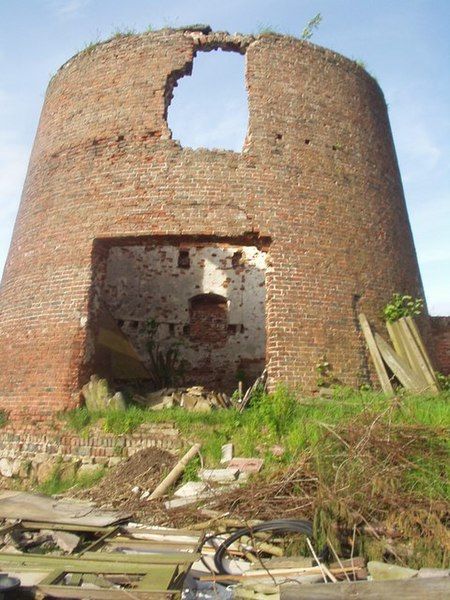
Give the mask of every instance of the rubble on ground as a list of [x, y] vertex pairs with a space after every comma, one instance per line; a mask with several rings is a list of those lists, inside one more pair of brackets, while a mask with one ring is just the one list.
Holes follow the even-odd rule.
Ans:
[[89, 382], [82, 387], [81, 391], [81, 395], [84, 400], [86, 408], [91, 412], [102, 411], [107, 409], [118, 410], [126, 410], [126, 403], [122, 391], [114, 392], [110, 389], [110, 385], [106, 379], [101, 378], [94, 374], [91, 377]]
[[[333, 588], [326, 587], [326, 598], [341, 598], [380, 592], [377, 597], [399, 597], [399, 582], [407, 585], [412, 597], [433, 597], [433, 591], [444, 595], [450, 591], [449, 569], [410, 569], [405, 566], [374, 561], [367, 562], [360, 556], [345, 557], [337, 553], [332, 543], [322, 550], [314, 540], [312, 523], [303, 520], [249, 521], [221, 517], [190, 529], [179, 529], [151, 526], [130, 521], [114, 526], [62, 525], [56, 522], [41, 523], [30, 520], [4, 520], [0, 525], [0, 584], [3, 589], [15, 589], [15, 599], [23, 592], [30, 598], [107, 598], [113, 600], [154, 597], [193, 599], [240, 598], [287, 600], [295, 598], [322, 598], [325, 591], [324, 585], [333, 584]], [[299, 541], [306, 541], [301, 552]]]
[[208, 390], [202, 386], [193, 386], [189, 387], [165, 388], [143, 395], [134, 395], [135, 402], [153, 410], [158, 410], [177, 407], [181, 407], [188, 411], [199, 412], [207, 412], [219, 408], [228, 408], [233, 405], [230, 399], [226, 394], [220, 392]]

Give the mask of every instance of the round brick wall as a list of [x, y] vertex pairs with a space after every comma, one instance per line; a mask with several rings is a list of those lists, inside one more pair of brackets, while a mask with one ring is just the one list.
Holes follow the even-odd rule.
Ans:
[[[76, 55], [63, 66], [49, 83], [0, 293], [0, 405], [16, 414], [44, 415], [75, 404], [76, 392], [89, 375], [92, 329], [95, 318], [92, 285], [95, 275], [94, 247], [99, 239], [149, 239], [154, 236], [201, 236], [215, 240], [264, 240], [269, 262], [266, 274], [266, 357], [271, 385], [281, 381], [311, 389], [316, 385], [316, 365], [325, 354], [337, 379], [354, 386], [367, 378], [368, 361], [355, 314], [361, 309], [375, 322], [381, 306], [397, 291], [423, 295], [384, 98], [377, 82], [351, 60], [309, 43], [282, 36], [236, 36], [165, 30], [136, 36], [118, 38]], [[182, 149], [172, 137], [165, 118], [176, 80], [190, 71], [196, 51], [218, 48], [245, 53], [249, 108], [249, 127], [243, 152]]]

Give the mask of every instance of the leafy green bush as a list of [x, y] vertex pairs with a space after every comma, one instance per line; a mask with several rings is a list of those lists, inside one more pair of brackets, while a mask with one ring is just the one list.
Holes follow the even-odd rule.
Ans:
[[440, 372], [436, 372], [435, 374], [439, 384], [441, 390], [446, 391], [450, 391], [450, 376], [447, 376]]
[[152, 379], [157, 389], [179, 385], [184, 377], [186, 363], [180, 356], [181, 341], [172, 341], [169, 346], [163, 349], [157, 337], [158, 325], [155, 319], [148, 319], [146, 326], [148, 337], [147, 346], [150, 362], [150, 370]]
[[394, 293], [392, 299], [384, 308], [382, 312], [386, 322], [394, 322], [403, 317], [409, 316], [413, 317], [421, 314], [424, 304], [424, 300], [420, 298], [416, 298], [416, 299], [409, 295], [402, 295], [398, 293]]

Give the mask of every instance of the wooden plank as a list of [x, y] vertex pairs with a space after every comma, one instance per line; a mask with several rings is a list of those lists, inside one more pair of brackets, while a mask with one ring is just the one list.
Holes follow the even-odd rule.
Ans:
[[[178, 564], [186, 562], [191, 563], [201, 558], [200, 555], [195, 553], [181, 552], [170, 552], [166, 554], [161, 554], [127, 553], [127, 554], [116, 552], [89, 552], [83, 555], [83, 558], [93, 561], [103, 561], [107, 560], [113, 562], [122, 562], [129, 561], [134, 563], [155, 564]], [[126, 543], [121, 544], [125, 547], [127, 547]]]
[[168, 578], [165, 572], [158, 573], [157, 571], [154, 571], [145, 575], [138, 584], [136, 589], [143, 590], [172, 589], [175, 588], [174, 582], [179, 574], [179, 570], [172, 570], [170, 573], [170, 577]]
[[123, 526], [101, 527], [70, 524], [56, 524], [53, 522], [25, 521], [21, 521], [20, 526], [25, 529], [36, 530], [45, 529], [49, 529], [57, 531], [89, 532], [106, 534], [115, 532], [118, 529], [123, 529]]
[[398, 326], [398, 321], [394, 322], [386, 322], [386, 327], [391, 341], [393, 345], [394, 349], [399, 356], [408, 361], [408, 356], [405, 349], [403, 345], [403, 340], [400, 333]]
[[173, 565], [141, 565], [140, 570], [136, 573], [132, 573], [126, 567], [126, 565], [122, 565], [122, 570], [118, 571], [110, 566], [99, 568], [98, 563], [94, 563], [88, 567], [65, 567], [63, 571], [58, 569], [53, 572], [42, 581], [40, 585], [47, 585], [55, 587], [68, 587], [61, 584], [65, 574], [82, 574], [82, 580], [94, 583], [100, 587], [106, 587], [110, 588], [113, 586], [106, 579], [108, 575], [141, 575], [137, 588], [144, 591], [156, 591], [167, 590], [173, 588], [172, 584], [182, 570]]
[[359, 313], [358, 317], [362, 332], [364, 336], [381, 386], [384, 393], [389, 396], [394, 394], [394, 391], [386, 370], [380, 353], [372, 333], [370, 325], [366, 317], [363, 313]]
[[38, 585], [39, 591], [44, 594], [46, 598], [78, 600], [112, 600], [130, 600], [130, 598], [134, 600], [168, 600], [180, 598], [180, 592], [173, 590], [162, 591], [132, 590], [133, 591], [116, 589], [87, 589], [78, 587], [68, 586]]
[[27, 521], [48, 521], [54, 524], [51, 529], [57, 528], [59, 524], [86, 525], [95, 527], [99, 529], [115, 525], [130, 518], [130, 513], [113, 510], [105, 510], [96, 508], [90, 503], [72, 498], [57, 499], [35, 493], [15, 490], [0, 490], [0, 518], [7, 519], [23, 519]]
[[423, 361], [419, 361], [417, 354], [415, 351], [416, 347], [414, 340], [405, 321], [401, 319], [395, 323], [398, 336], [401, 340], [402, 345], [406, 354], [407, 359], [406, 359], [411, 369], [415, 374], [418, 380], [422, 380], [423, 389], [426, 390], [429, 386], [424, 374], [423, 369], [424, 364]]
[[424, 386], [426, 390], [430, 390], [435, 392], [440, 391], [435, 381], [434, 374], [430, 372], [427, 364], [406, 319], [403, 318], [398, 320], [398, 326], [402, 336], [404, 345], [408, 354], [410, 363], [413, 367], [416, 374], [420, 374], [424, 382]]
[[422, 392], [424, 389], [424, 384], [422, 379], [416, 376], [405, 360], [398, 356], [389, 344], [376, 332], [375, 337], [376, 343], [383, 359], [392, 371], [399, 381], [407, 390], [418, 393]]
[[98, 550], [103, 553], [108, 552], [120, 552], [120, 549], [126, 549], [131, 552], [136, 553], [136, 555], [146, 552], [150, 552], [159, 555], [169, 555], [167, 554], [177, 555], [181, 553], [181, 555], [188, 554], [191, 556], [195, 553], [197, 548], [189, 545], [177, 544], [179, 545], [148, 542], [141, 540], [131, 540], [125, 539], [108, 541]]
[[61, 569], [72, 572], [100, 572], [138, 574], [143, 574], [151, 571], [152, 568], [174, 568], [181, 564], [187, 563], [184, 556], [181, 560], [156, 560], [156, 555], [147, 556], [147, 562], [134, 561], [134, 555], [122, 555], [122, 561], [117, 561], [109, 560], [108, 554], [100, 553], [101, 559], [97, 560], [87, 559], [83, 557], [79, 558], [64, 556], [36, 555], [30, 554], [6, 554], [0, 554], [0, 566], [6, 571], [5, 567], [12, 567], [22, 570], [26, 568], [48, 571], [56, 569]]
[[288, 585], [280, 587], [280, 600], [347, 600], [351, 598], [369, 600], [447, 600], [450, 596], [450, 576], [440, 578], [426, 578], [403, 580], [360, 582], [330, 584], [298, 585]]
[[242, 413], [246, 407], [253, 393], [259, 385], [263, 385], [265, 390], [267, 381], [267, 369], [264, 369], [263, 373], [256, 380], [251, 387], [248, 388], [239, 406], [239, 412]]
[[[59, 583], [63, 578], [66, 572], [64, 569], [59, 569], [51, 571], [40, 583], [43, 585], [47, 585]], [[78, 583], [74, 583], [71, 585], [78, 585], [81, 580], [81, 574], [74, 574], [72, 579], [79, 579]]]
[[[70, 580], [70, 585], [76, 587], [80, 586], [82, 579], [82, 574], [78, 573], [76, 574], [72, 574]], [[44, 584], [44, 582], [40, 582], [43, 584]]]
[[435, 373], [435, 370], [432, 364], [428, 353], [425, 346], [419, 330], [413, 318], [409, 316], [404, 318], [420, 352], [421, 355], [427, 366], [427, 369], [438, 391], [441, 389]]

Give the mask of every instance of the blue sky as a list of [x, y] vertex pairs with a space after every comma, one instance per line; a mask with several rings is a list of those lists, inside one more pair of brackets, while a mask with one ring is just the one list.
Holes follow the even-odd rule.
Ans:
[[[405, 190], [407, 204], [429, 308], [432, 314], [450, 314], [450, 35], [450, 0], [226, 0], [0, 0], [0, 273], [5, 261], [29, 157], [48, 81], [62, 63], [88, 43], [108, 36], [116, 29], [132, 28], [142, 32], [148, 27], [180, 26], [192, 23], [207, 23], [217, 30], [248, 33], [266, 27], [298, 36], [310, 18], [320, 11], [323, 21], [311, 40], [364, 63], [380, 84], [386, 97]], [[193, 77], [181, 79], [169, 115], [169, 123], [186, 144], [214, 146], [221, 143], [239, 150], [246, 119], [242, 73], [239, 55], [216, 56], [200, 54], [194, 63]], [[225, 106], [213, 115], [214, 97], [225, 97]], [[200, 107], [199, 122], [190, 117]], [[205, 89], [213, 90], [216, 96], [206, 96]]]

